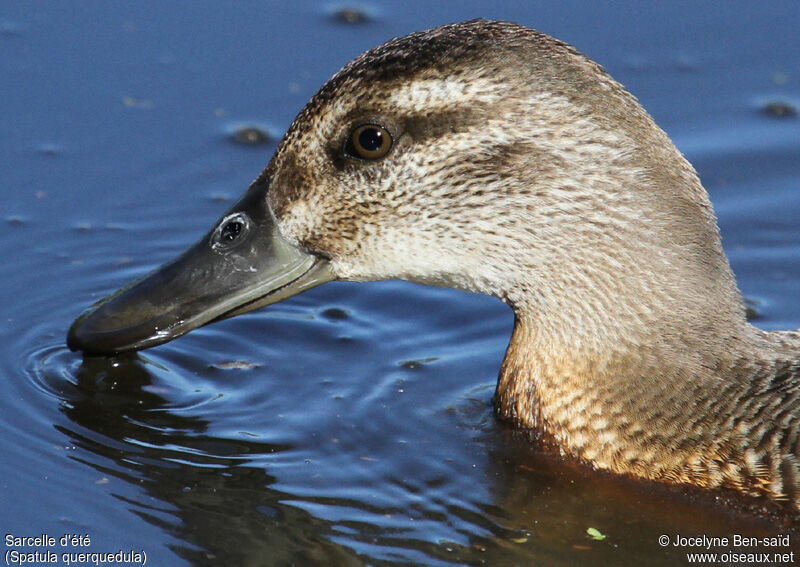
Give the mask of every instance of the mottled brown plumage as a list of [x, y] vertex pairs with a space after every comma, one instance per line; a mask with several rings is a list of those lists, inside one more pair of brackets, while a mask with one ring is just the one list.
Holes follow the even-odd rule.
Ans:
[[[492, 294], [512, 305], [517, 321], [498, 384], [496, 400], [498, 415], [543, 437], [562, 452], [603, 469], [661, 481], [736, 489], [747, 494], [791, 501], [798, 510], [799, 336], [796, 332], [762, 332], [746, 322], [742, 300], [723, 250], [712, 208], [694, 170], [631, 95], [594, 63], [566, 44], [520, 25], [480, 20], [446, 26], [393, 40], [360, 56], [335, 75], [299, 114], [258, 183], [265, 185], [282, 234], [291, 241], [329, 259], [334, 276], [344, 280], [402, 279]], [[343, 155], [342, 149], [352, 128], [365, 123], [381, 124], [394, 136], [394, 147], [382, 161], [362, 162]]]

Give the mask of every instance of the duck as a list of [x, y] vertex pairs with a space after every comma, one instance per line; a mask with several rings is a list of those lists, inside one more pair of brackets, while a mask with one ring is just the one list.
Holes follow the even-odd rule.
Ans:
[[723, 248], [714, 210], [695, 170], [632, 95], [597, 64], [566, 43], [517, 23], [481, 19], [451, 24], [393, 39], [358, 56], [326, 82], [295, 118], [265, 169], [205, 236], [179, 257], [88, 308], [69, 328], [67, 345], [85, 356], [117, 355], [162, 344], [201, 326], [271, 304], [329, 281], [404, 280], [495, 296], [513, 308], [515, 322], [493, 399], [498, 418], [526, 431], [545, 448], [600, 470], [651, 481], [738, 493], [800, 512], [800, 332], [759, 330], [747, 321], [743, 300]]

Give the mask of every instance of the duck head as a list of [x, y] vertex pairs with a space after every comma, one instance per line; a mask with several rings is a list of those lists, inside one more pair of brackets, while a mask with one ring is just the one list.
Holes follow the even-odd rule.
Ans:
[[[643, 334], [677, 335], [702, 325], [707, 337], [716, 321], [744, 320], [740, 299], [721, 248], [713, 211], [693, 169], [630, 94], [593, 62], [558, 40], [516, 24], [480, 20], [450, 25], [396, 39], [362, 54], [331, 78], [296, 117], [270, 163], [239, 202], [200, 241], [177, 259], [94, 305], [74, 323], [67, 338], [70, 348], [89, 354], [115, 353], [158, 345], [205, 324], [267, 305], [333, 279], [355, 281], [401, 279], [494, 295], [510, 303], [550, 347], [561, 343], [591, 347], [645, 340]], [[698, 311], [712, 313], [698, 324]]]

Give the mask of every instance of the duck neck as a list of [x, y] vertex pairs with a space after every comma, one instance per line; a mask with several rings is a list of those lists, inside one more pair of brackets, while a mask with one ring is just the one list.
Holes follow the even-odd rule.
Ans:
[[728, 486], [754, 494], [769, 493], [773, 496], [792, 492], [783, 485], [787, 481], [782, 449], [770, 452], [767, 445], [777, 445], [782, 432], [777, 426], [754, 432], [763, 422], [762, 408], [781, 409], [797, 423], [795, 408], [781, 408], [780, 398], [769, 398], [771, 377], [781, 363], [779, 354], [769, 360], [757, 358], [745, 345], [767, 341], [768, 335], [745, 324], [741, 335], [728, 334], [728, 352], [690, 353], [691, 344], [682, 344], [682, 351], [657, 336], [649, 343], [633, 344], [622, 339], [612, 346], [564, 341], [542, 330], [528, 316], [517, 314], [515, 328], [499, 378], [495, 403], [500, 416], [534, 432], [546, 445], [603, 469], [656, 480], [713, 487]]

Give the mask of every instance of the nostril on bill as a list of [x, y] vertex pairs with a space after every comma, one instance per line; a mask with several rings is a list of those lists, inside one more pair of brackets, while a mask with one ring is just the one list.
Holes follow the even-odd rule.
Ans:
[[249, 230], [249, 219], [244, 213], [238, 212], [226, 217], [217, 227], [212, 238], [212, 247], [216, 249], [220, 247], [225, 248], [235, 244]]
[[242, 233], [244, 226], [242, 222], [238, 220], [231, 220], [223, 225], [220, 235], [221, 239], [226, 242], [231, 242], [237, 238]]

